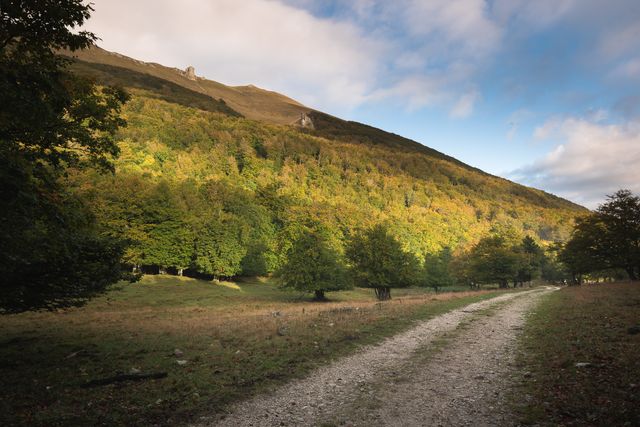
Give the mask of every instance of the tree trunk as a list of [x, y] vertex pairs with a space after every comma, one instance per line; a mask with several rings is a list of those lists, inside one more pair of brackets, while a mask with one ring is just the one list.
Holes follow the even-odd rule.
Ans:
[[315, 301], [325, 301], [327, 300], [324, 293], [326, 291], [322, 290], [315, 290], [314, 302]]
[[636, 275], [635, 270], [633, 267], [629, 267], [625, 269], [627, 270], [626, 271], [629, 276], [629, 279], [632, 281], [636, 281], [638, 280], [638, 276]]
[[390, 288], [388, 287], [383, 287], [381, 288], [375, 288], [375, 293], [378, 300], [381, 301], [387, 300], [391, 299]]
[[176, 269], [178, 270], [178, 276], [183, 276], [183, 270], [185, 269], [181, 268]]

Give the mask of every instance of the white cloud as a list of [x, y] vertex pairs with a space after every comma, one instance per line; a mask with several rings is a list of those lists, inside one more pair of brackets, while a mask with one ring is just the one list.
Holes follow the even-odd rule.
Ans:
[[541, 28], [551, 24], [557, 21], [568, 14], [574, 7], [580, 5], [578, 1], [574, 0], [537, 0], [533, 1], [527, 0], [495, 0], [492, 7], [493, 14], [498, 21], [505, 24], [510, 20], [522, 22], [535, 28]]
[[483, 0], [435, 0], [429, 1], [412, 0], [397, 3], [404, 11], [404, 15], [409, 31], [416, 35], [423, 36], [435, 36], [435, 44], [447, 49], [453, 46], [457, 48], [456, 53], [474, 57], [485, 55], [494, 49], [500, 40], [501, 30], [488, 16], [487, 3]]
[[87, 27], [103, 38], [102, 47], [137, 58], [182, 68], [188, 65], [194, 65], [198, 74], [227, 84], [238, 85], [251, 83], [299, 97], [301, 101], [317, 107], [349, 107], [359, 104], [374, 84], [385, 46], [384, 42], [365, 37], [358, 27], [349, 23], [317, 18], [307, 12], [275, 1], [261, 0], [185, 0], [178, 4], [169, 0], [145, 0], [139, 1], [117, 0], [96, 0], [94, 14]]
[[386, 87], [378, 89], [372, 92], [367, 100], [373, 102], [382, 101], [392, 99], [402, 103], [408, 110], [412, 111], [427, 106], [433, 105], [442, 101], [445, 96], [442, 91], [444, 84], [437, 76], [415, 75], [410, 75]]
[[475, 89], [466, 93], [461, 96], [453, 107], [450, 112], [450, 116], [454, 118], [465, 118], [471, 115], [473, 112], [475, 104], [480, 97], [480, 93]]
[[[193, 64], [198, 74], [230, 85], [253, 84], [288, 95], [310, 106], [341, 115], [365, 103], [385, 101], [412, 110], [430, 106], [447, 109], [453, 118], [471, 115], [483, 88], [482, 80], [501, 66], [495, 59], [515, 46], [514, 63], [520, 60], [526, 65], [529, 53], [519, 43], [539, 31], [554, 25], [590, 34], [584, 38], [597, 64], [605, 51], [609, 55], [633, 51], [640, 46], [640, 24], [628, 11], [634, 0], [610, 0], [614, 5], [605, 7], [600, 0], [351, 0], [185, 0], [179, 3], [169, 0], [95, 0], [95, 12], [87, 27], [103, 38], [101, 46], [136, 58], [182, 68]], [[638, 77], [640, 65], [629, 58], [617, 56], [620, 66], [616, 73]], [[529, 71], [536, 78], [535, 63], [517, 76], [524, 88]], [[560, 80], [553, 73], [567, 73], [567, 67], [546, 67], [552, 81]], [[477, 87], [478, 93], [468, 92], [468, 87]], [[612, 75], [610, 65], [602, 75]]]
[[554, 120], [541, 127], [536, 133], [544, 134], [546, 138], [553, 138], [562, 142], [549, 153], [529, 166], [513, 172], [512, 177], [533, 186], [544, 188], [592, 208], [604, 200], [605, 195], [610, 194], [621, 188], [628, 188], [635, 192], [640, 191], [640, 150], [640, 122], [631, 122], [624, 124], [601, 124], [581, 119], [570, 118], [560, 121]]
[[638, 21], [632, 22], [624, 26], [615, 26], [609, 29], [605, 30], [599, 41], [598, 48], [600, 54], [606, 58], [615, 58], [630, 52], [637, 52], [638, 47], [640, 47], [640, 20]]
[[620, 78], [618, 77], [633, 79], [640, 79], [640, 57], [636, 57], [629, 60], [625, 62], [613, 70], [612, 75], [615, 78]]

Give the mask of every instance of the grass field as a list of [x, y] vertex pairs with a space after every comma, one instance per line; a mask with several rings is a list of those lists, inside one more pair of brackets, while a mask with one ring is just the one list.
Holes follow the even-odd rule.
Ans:
[[629, 328], [640, 327], [640, 284], [627, 282], [569, 287], [548, 296], [537, 310], [529, 318], [524, 332], [518, 357], [520, 370], [523, 374], [519, 392], [514, 395], [514, 403], [522, 423], [528, 425], [605, 426], [640, 426], [640, 333], [635, 333]]
[[[228, 403], [282, 383], [368, 343], [372, 343], [410, 326], [414, 322], [493, 295], [493, 291], [432, 294], [423, 289], [393, 290], [394, 300], [380, 304], [374, 300], [372, 291], [360, 289], [327, 295], [333, 302], [311, 303], [308, 296], [280, 291], [272, 283], [257, 280], [222, 284], [168, 276], [147, 276], [140, 283], [123, 285], [82, 308], [50, 313], [29, 313], [0, 317], [0, 425], [174, 425], [214, 413]], [[90, 388], [82, 387], [89, 381], [138, 371], [143, 373], [166, 372], [167, 378], [123, 382]]]

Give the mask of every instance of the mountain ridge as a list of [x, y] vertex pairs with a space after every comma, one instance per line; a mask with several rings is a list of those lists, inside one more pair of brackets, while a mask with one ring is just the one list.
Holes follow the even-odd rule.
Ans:
[[291, 124], [299, 117], [300, 113], [308, 113], [311, 109], [280, 93], [260, 88], [254, 85], [228, 86], [218, 82], [201, 77], [191, 80], [185, 76], [185, 71], [174, 67], [169, 67], [153, 62], [144, 62], [118, 53], [105, 50], [96, 45], [88, 49], [72, 52], [65, 52], [65, 54], [83, 62], [103, 64], [125, 68], [144, 73], [175, 83], [193, 91], [202, 93], [217, 99], [222, 98], [232, 108], [248, 118], [278, 124]]
[[[154, 62], [145, 62], [114, 52], [108, 51], [97, 46], [88, 49], [64, 54], [75, 59], [75, 68], [85, 74], [95, 74], [97, 67], [111, 66], [148, 75], [176, 85], [192, 93], [188, 96], [198, 98], [198, 94], [211, 98], [212, 105], [206, 106], [208, 99], [203, 98], [197, 103], [192, 102], [189, 106], [231, 115], [237, 115], [262, 122], [281, 125], [294, 125], [303, 116], [309, 117], [313, 123], [313, 129], [303, 129], [303, 131], [330, 139], [347, 140], [359, 143], [384, 144], [391, 148], [418, 152], [451, 162], [478, 173], [520, 186], [528, 190], [561, 200], [580, 209], [584, 208], [573, 202], [542, 190], [516, 183], [504, 178], [491, 174], [432, 148], [400, 135], [383, 130], [371, 125], [341, 119], [330, 114], [310, 108], [291, 98], [278, 92], [260, 88], [252, 84], [239, 86], [229, 86], [207, 78], [195, 75], [190, 79], [185, 71], [175, 67], [170, 67]], [[131, 76], [127, 76], [127, 80], [111, 81], [103, 76], [97, 80], [104, 84], [120, 84], [124, 86], [131, 82]], [[114, 75], [113, 69], [106, 73]], [[177, 102], [175, 98], [166, 100]]]
[[[116, 136], [121, 155], [115, 160], [116, 175], [106, 176], [81, 170], [69, 174], [69, 183], [90, 206], [108, 234], [122, 237], [132, 242], [124, 259], [128, 264], [180, 269], [189, 268], [197, 274], [211, 274], [224, 277], [269, 274], [282, 265], [293, 242], [304, 227], [325, 226], [336, 248], [343, 248], [355, 230], [385, 223], [404, 249], [423, 259], [446, 247], [463, 251], [488, 234], [530, 236], [545, 245], [568, 238], [575, 217], [587, 209], [562, 198], [489, 174], [414, 141], [370, 126], [342, 119], [289, 102], [289, 98], [256, 88], [239, 89], [198, 78], [196, 87], [194, 70], [183, 71], [139, 62], [94, 50], [107, 64], [76, 59], [71, 72], [92, 77], [100, 84], [123, 86], [132, 96], [121, 112], [128, 123]], [[281, 121], [293, 111], [301, 126]], [[203, 92], [204, 86], [220, 88], [215, 97]], [[271, 115], [264, 112], [276, 103]]]

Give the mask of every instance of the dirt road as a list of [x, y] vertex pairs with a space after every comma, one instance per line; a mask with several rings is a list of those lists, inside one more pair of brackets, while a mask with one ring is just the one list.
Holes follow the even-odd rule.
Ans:
[[222, 418], [202, 420], [201, 426], [292, 426], [325, 425], [366, 426], [378, 425], [401, 426], [458, 426], [463, 425], [484, 426], [508, 426], [514, 423], [504, 402], [510, 386], [510, 377], [518, 374], [513, 367], [515, 339], [524, 322], [524, 315], [534, 307], [539, 298], [554, 288], [546, 288], [516, 293], [506, 294], [459, 309], [420, 323], [411, 329], [388, 339], [377, 345], [365, 347], [354, 355], [344, 358], [310, 374], [307, 378], [292, 382], [274, 393], [258, 396], [235, 406]]

